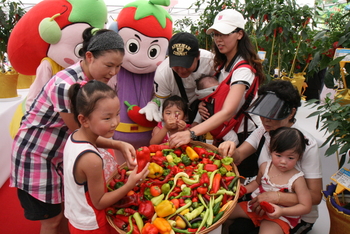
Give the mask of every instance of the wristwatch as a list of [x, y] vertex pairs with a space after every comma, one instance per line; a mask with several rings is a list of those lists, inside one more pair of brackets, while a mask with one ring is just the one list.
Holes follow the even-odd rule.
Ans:
[[193, 140], [196, 140], [197, 137], [194, 131], [189, 130], [190, 134], [190, 138]]

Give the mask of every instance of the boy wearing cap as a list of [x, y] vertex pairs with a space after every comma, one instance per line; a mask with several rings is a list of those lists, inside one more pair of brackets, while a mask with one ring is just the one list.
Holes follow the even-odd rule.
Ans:
[[[299, 91], [288, 81], [278, 80], [274, 80], [269, 83], [259, 88], [259, 97], [250, 107], [247, 111], [252, 114], [259, 115], [263, 125], [257, 129], [236, 149], [232, 142], [224, 142], [219, 147], [219, 151], [224, 155], [228, 155], [233, 157], [236, 164], [238, 164], [250, 155], [255, 152], [259, 155], [258, 164], [260, 165], [270, 159], [270, 154], [268, 147], [270, 140], [269, 131], [274, 130], [280, 127], [291, 127], [299, 129], [309, 141], [302, 158], [297, 164], [296, 168], [304, 173], [305, 178], [312, 197], [313, 206], [310, 213], [303, 216], [301, 221], [290, 233], [304, 234], [311, 230], [314, 223], [318, 217], [317, 205], [320, 203], [322, 196], [320, 192], [322, 188], [322, 174], [317, 142], [311, 135], [297, 125], [295, 117], [297, 109], [301, 104]], [[251, 204], [256, 212], [260, 212], [261, 208], [258, 204], [262, 201], [275, 202], [279, 199], [278, 204], [283, 205], [290, 206], [297, 203], [297, 199], [295, 193], [280, 193], [277, 197], [275, 192], [266, 192], [251, 200]], [[252, 231], [248, 230], [249, 225], [243, 225], [248, 221], [243, 219], [237, 219], [229, 230], [235, 230], [235, 233], [243, 233], [247, 234], [258, 233], [252, 222], [250, 227]]]
[[[195, 94], [196, 80], [205, 74], [214, 75], [213, 58], [213, 54], [210, 52], [199, 48], [198, 41], [194, 35], [186, 32], [179, 32], [172, 36], [168, 48], [168, 53], [169, 57], [164, 60], [157, 68], [154, 79], [154, 85], [155, 99], [147, 104], [148, 105], [140, 110], [140, 114], [146, 114], [146, 118], [151, 121], [152, 120], [161, 121], [161, 114], [159, 111], [159, 105], [167, 98], [174, 95], [180, 96], [186, 100], [190, 106], [191, 104], [195, 105], [197, 99]], [[190, 122], [194, 118], [190, 118]]]

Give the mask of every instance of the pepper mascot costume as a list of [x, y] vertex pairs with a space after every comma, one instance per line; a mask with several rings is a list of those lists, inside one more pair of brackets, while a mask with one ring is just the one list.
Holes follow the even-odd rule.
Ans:
[[[144, 114], [138, 114], [138, 110], [146, 105], [153, 97], [154, 90], [153, 89], [154, 76], [157, 66], [165, 59], [169, 42], [172, 35], [172, 20], [169, 14], [161, 5], [166, 6], [170, 6], [170, 0], [138, 0], [124, 6], [114, 23], [109, 27], [118, 31], [124, 41], [125, 47], [125, 54], [120, 72], [118, 73], [115, 87], [121, 104], [120, 115], [120, 121], [113, 138], [119, 140], [127, 142], [133, 145], [136, 149], [142, 146], [149, 145], [153, 128], [157, 123], [147, 121]], [[121, 158], [117, 156], [118, 164]]]
[[8, 44], [8, 54], [12, 67], [21, 74], [28, 75], [37, 75], [29, 90], [27, 98], [23, 103], [18, 106], [10, 127], [10, 133], [13, 138], [16, 134], [22, 117], [26, 110], [28, 110], [35, 97], [50, 78], [59, 71], [79, 61], [80, 57], [79, 50], [82, 46], [83, 39], [82, 34], [86, 28], [91, 27], [103, 28], [107, 20], [107, 8], [103, 0], [43, 0], [30, 9], [20, 20], [16, 25], [11, 33]]

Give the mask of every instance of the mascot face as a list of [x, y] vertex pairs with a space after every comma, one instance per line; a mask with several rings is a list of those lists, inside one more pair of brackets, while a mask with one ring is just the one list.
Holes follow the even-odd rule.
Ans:
[[137, 74], [144, 74], [149, 73], [155, 71], [157, 66], [163, 61], [165, 57], [168, 44], [168, 39], [163, 37], [150, 37], [146, 36], [139, 32], [133, 29], [129, 28], [122, 28], [119, 32], [124, 41], [125, 45], [125, 55], [123, 61], [123, 66], [126, 70], [131, 71]]
[[62, 30], [62, 36], [59, 42], [55, 44], [50, 45], [48, 52], [48, 57], [52, 58], [56, 63], [65, 68], [79, 61], [80, 57], [79, 55], [79, 51], [82, 47], [83, 40], [82, 35], [83, 31], [91, 25], [84, 23], [76, 23], [78, 24], [73, 24], [66, 27]]

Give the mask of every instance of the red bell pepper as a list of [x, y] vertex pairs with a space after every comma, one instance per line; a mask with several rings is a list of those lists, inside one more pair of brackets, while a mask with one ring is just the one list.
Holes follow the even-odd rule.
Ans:
[[162, 151], [164, 149], [171, 149], [169, 145], [163, 145], [151, 144], [153, 145], [149, 145], [148, 147], [151, 153], [156, 153], [158, 151]]
[[204, 166], [204, 170], [205, 170], [209, 172], [213, 172], [214, 171], [218, 169], [216, 168], [218, 168], [216, 164], [205, 164]]
[[127, 214], [131, 215], [136, 213], [137, 211], [130, 208], [125, 208], [124, 211], [125, 214]]
[[262, 208], [265, 212], [269, 213], [273, 213], [275, 210], [273, 206], [269, 203], [266, 201], [262, 201], [261, 203], [260, 201], [261, 210]]
[[150, 152], [149, 148], [145, 146], [141, 147], [136, 151], [136, 157], [138, 165], [138, 169], [137, 173], [141, 172], [144, 169], [148, 162], [150, 162], [151, 159]]
[[107, 209], [105, 210], [107, 215], [109, 216], [113, 216], [116, 212], [115, 208], [111, 207], [107, 207], [109, 208], [105, 208]]
[[151, 201], [149, 200], [145, 200], [141, 201], [139, 206], [138, 211], [141, 215], [144, 215], [147, 219], [151, 219], [153, 216], [155, 212], [155, 211], [154, 207]]
[[179, 158], [181, 156], [182, 152], [182, 150], [180, 149], [176, 149], [172, 152], [175, 153]]
[[120, 214], [116, 214], [114, 217], [123, 221], [128, 224], [129, 222], [129, 216], [127, 216]]
[[207, 187], [198, 187], [197, 190], [198, 193], [203, 195], [207, 193], [208, 189]]

